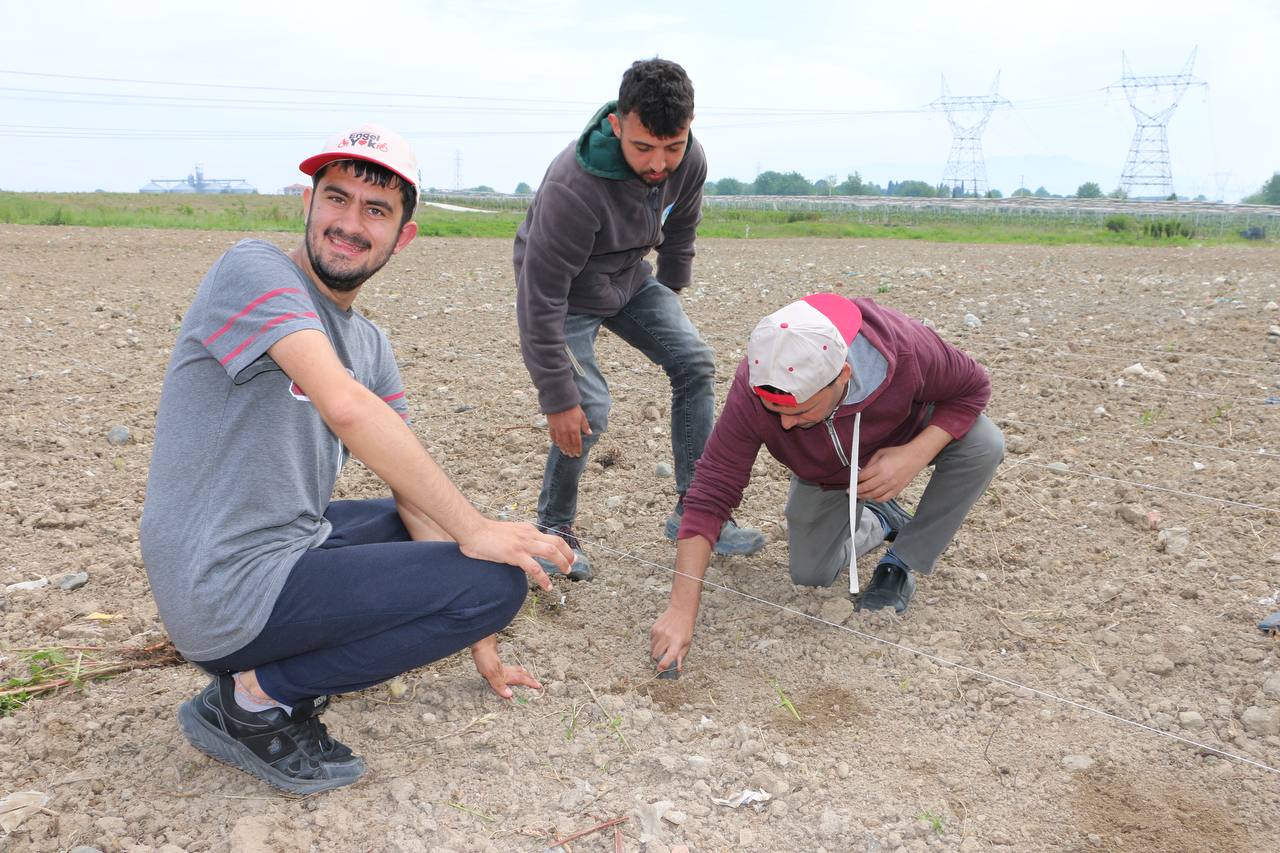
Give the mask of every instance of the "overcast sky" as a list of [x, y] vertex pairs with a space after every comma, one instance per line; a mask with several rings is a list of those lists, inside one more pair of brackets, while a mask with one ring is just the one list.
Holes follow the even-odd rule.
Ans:
[[1119, 84], [1124, 51], [1135, 75], [1176, 75], [1196, 49], [1192, 77], [1209, 85], [1188, 88], [1167, 126], [1176, 192], [1232, 200], [1256, 190], [1280, 165], [1280, 5], [1273, 0], [1035, 3], [739, 2], [607, 4], [562, 0], [381, 0], [372, 3], [284, 2], [39, 2], [0, 0], [0, 190], [135, 190], [153, 179], [182, 179], [199, 163], [209, 178], [243, 178], [265, 193], [302, 179], [295, 165], [343, 125], [373, 120], [398, 130], [415, 144], [425, 184], [446, 188], [484, 184], [508, 192], [521, 180], [537, 186], [550, 159], [574, 137], [600, 103], [615, 97], [620, 76], [632, 60], [656, 55], [682, 63], [695, 84], [698, 108], [693, 130], [708, 151], [711, 178], [752, 179], [759, 170], [799, 171], [811, 180], [858, 171], [870, 181], [941, 180], [953, 137], [946, 116], [927, 107], [941, 95], [942, 74], [954, 96], [987, 94], [995, 78], [1010, 107], [993, 111], [982, 139], [990, 186], [1008, 194], [1021, 185], [1066, 195], [1086, 180], [1117, 187], [1136, 124]]

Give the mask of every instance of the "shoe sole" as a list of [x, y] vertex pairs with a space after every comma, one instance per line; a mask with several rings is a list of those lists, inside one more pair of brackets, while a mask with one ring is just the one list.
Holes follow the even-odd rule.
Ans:
[[754, 542], [738, 546], [726, 546], [722, 547], [719, 540], [714, 550], [715, 553], [722, 556], [751, 556], [763, 550], [765, 544], [762, 537], [759, 542]]
[[193, 699], [181, 705], [178, 714], [180, 729], [190, 744], [207, 756], [254, 776], [283, 791], [301, 795], [317, 793], [351, 784], [362, 776], [365, 768], [361, 759], [357, 758], [328, 766], [356, 769], [355, 775], [322, 780], [295, 780], [261, 760], [250, 750], [222, 731], [209, 724], [192, 707]]

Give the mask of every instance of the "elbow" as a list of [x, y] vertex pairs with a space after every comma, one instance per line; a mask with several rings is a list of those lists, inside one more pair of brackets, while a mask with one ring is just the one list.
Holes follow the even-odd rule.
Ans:
[[340, 437], [355, 427], [361, 420], [368, 392], [359, 384], [352, 381], [349, 386], [330, 396], [317, 407], [321, 416], [330, 430]]

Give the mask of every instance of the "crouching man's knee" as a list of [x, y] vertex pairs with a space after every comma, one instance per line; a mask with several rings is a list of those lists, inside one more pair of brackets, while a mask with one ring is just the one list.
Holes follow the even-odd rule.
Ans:
[[985, 415], [981, 415], [966, 436], [966, 455], [971, 458], [973, 466], [994, 472], [1003, 459], [1005, 454], [1005, 442], [1003, 434], [999, 427]]

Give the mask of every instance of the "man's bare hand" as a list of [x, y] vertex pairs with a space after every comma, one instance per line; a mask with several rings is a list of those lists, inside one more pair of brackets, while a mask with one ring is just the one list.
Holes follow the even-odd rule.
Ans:
[[928, 459], [922, 459], [907, 446], [885, 447], [874, 453], [866, 466], [859, 470], [857, 494], [859, 498], [884, 502], [895, 498], [927, 464]]
[[521, 685], [541, 690], [542, 684], [522, 667], [504, 665], [498, 656], [496, 634], [490, 636], [474, 644], [471, 648], [473, 659], [477, 672], [485, 679], [496, 694], [505, 699], [513, 699], [512, 685]]
[[543, 590], [551, 590], [551, 581], [534, 557], [540, 557], [554, 564], [562, 574], [567, 574], [574, 556], [568, 544], [558, 536], [539, 532], [532, 524], [485, 519], [478, 527], [470, 532], [465, 540], [459, 540], [459, 548], [465, 556], [499, 562], [518, 567]]
[[581, 406], [575, 406], [568, 410], [547, 415], [549, 432], [552, 442], [567, 456], [576, 458], [582, 454], [582, 435], [591, 435], [592, 431], [586, 415]]
[[857, 497], [864, 499], [885, 502], [898, 496], [902, 491], [953, 439], [945, 430], [933, 425], [929, 425], [906, 445], [880, 448], [870, 458], [867, 465], [858, 472], [857, 483]]
[[665, 612], [656, 620], [651, 630], [651, 657], [657, 664], [659, 670], [666, 670], [673, 665], [682, 670], [682, 662], [691, 645], [697, 613], [696, 606], [692, 612], [670, 605]]

